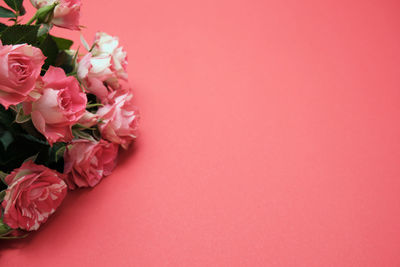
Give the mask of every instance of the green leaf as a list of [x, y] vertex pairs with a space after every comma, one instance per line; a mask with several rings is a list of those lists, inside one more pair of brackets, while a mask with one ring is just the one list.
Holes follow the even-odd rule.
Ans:
[[22, 6], [23, 0], [4, 0], [5, 3], [11, 8], [16, 11], [20, 11]]
[[84, 139], [95, 142], [96, 140], [92, 135], [84, 131], [76, 129], [72, 129], [72, 131], [73, 135], [77, 138]]
[[66, 147], [66, 143], [61, 142], [55, 143], [51, 146], [43, 147], [40, 151], [35, 161], [36, 164], [40, 164], [50, 168], [56, 170], [61, 173], [63, 172], [64, 166], [64, 160], [63, 162], [64, 152]]
[[0, 137], [0, 142], [2, 143], [4, 150], [8, 150], [7, 149], [9, 146], [14, 140], [13, 136], [12, 135], [9, 131], [5, 131]]
[[5, 108], [4, 107], [0, 105], [0, 123], [7, 126], [8, 125], [9, 125], [13, 122], [12, 113], [10, 110], [5, 110]]
[[73, 42], [72, 40], [62, 38], [58, 37], [52, 36], [53, 39], [57, 45], [58, 49], [61, 50], [67, 50], [72, 46]]
[[4, 190], [0, 192], [0, 202], [3, 200], [6, 193], [6, 191]]
[[23, 138], [30, 142], [32, 142], [36, 144], [45, 146], [49, 146], [48, 142], [44, 140], [39, 139], [34, 136], [30, 134], [19, 134], [18, 136]]
[[24, 163], [30, 161], [35, 162], [37, 158], [39, 153], [38, 153], [34, 155], [25, 159], [24, 162]]
[[11, 18], [16, 16], [14, 12], [13, 11], [8, 9], [1, 6], [0, 7], [0, 17], [5, 18]]
[[4, 31], [8, 26], [6, 24], [0, 23], [0, 32]]
[[19, 15], [21, 16], [26, 14], [26, 10], [22, 4], [19, 10]]
[[74, 67], [72, 64], [72, 55], [69, 54], [65, 51], [67, 50], [60, 50], [56, 60], [55, 65], [57, 67], [61, 67], [68, 76], [70, 76], [74, 69]]
[[[43, 148], [49, 147], [48, 143], [40, 140], [40, 134], [38, 138], [31, 135], [36, 133], [30, 130], [32, 128], [35, 130], [30, 120], [28, 122], [21, 124], [14, 122], [16, 110], [10, 108], [6, 110], [0, 105], [0, 135], [2, 140], [0, 142], [0, 170], [8, 173], [21, 165], [24, 160], [36, 154]], [[4, 189], [4, 187], [0, 182], [0, 190]], [[10, 143], [10, 134], [13, 140]]]
[[[6, 235], [0, 236], [0, 239], [4, 239], [5, 241], [5, 239], [10, 240], [21, 239], [26, 237], [30, 234], [28, 233], [26, 233], [26, 234], [18, 236], [4, 236]], [[8, 234], [12, 232], [13, 231], [15, 230], [11, 230], [10, 231], [10, 232], [6, 234]]]
[[37, 39], [37, 34], [39, 27], [38, 25], [33, 26], [31, 25], [16, 25], [9, 27], [3, 31], [1, 36], [1, 40], [3, 43], [3, 45], [10, 44], [16, 44], [27, 43], [33, 45], [36, 43]]
[[0, 202], [2, 201], [5, 193], [4, 189], [5, 191], [8, 187], [7, 183], [5, 182], [5, 178], [10, 174], [0, 171], [0, 181], [1, 179], [0, 186]]
[[9, 174], [2, 171], [0, 171], [0, 178], [3, 182], [4, 180], [4, 178], [9, 175]]
[[73, 130], [94, 130], [97, 128], [92, 127], [88, 127], [84, 125], [80, 124], [76, 123], [78, 124], [74, 124], [72, 127]]
[[0, 222], [0, 235], [3, 236], [9, 233], [12, 229], [7, 225], [1, 221]]
[[52, 25], [50, 24], [46, 24], [42, 23], [41, 26], [38, 31], [38, 38], [43, 36], [43, 38], [47, 37], [47, 34], [48, 36], [50, 29], [51, 31]]
[[60, 142], [61, 143], [56, 143], [51, 147], [49, 152], [50, 154], [50, 156], [49, 161], [56, 162], [57, 162], [62, 158], [63, 158], [65, 150], [66, 150], [66, 143]]
[[54, 65], [55, 62], [59, 51], [56, 43], [50, 35], [47, 35], [43, 42], [41, 43], [40, 48], [45, 56], [47, 57], [45, 61], [45, 63], [42, 68], [47, 70], [50, 65]]
[[103, 107], [104, 105], [105, 104], [97, 103], [88, 103], [86, 107], [88, 109], [92, 108], [93, 107]]
[[57, 1], [50, 5], [46, 5], [38, 9], [35, 15], [37, 17], [37, 21], [40, 23], [46, 23], [50, 22], [47, 20], [52, 16], [54, 9], [59, 3]]
[[30, 120], [31, 118], [31, 116], [30, 115], [26, 115], [24, 112], [23, 107], [22, 109], [22, 104], [18, 104], [17, 107], [17, 112], [15, 121], [18, 123], [24, 123]]

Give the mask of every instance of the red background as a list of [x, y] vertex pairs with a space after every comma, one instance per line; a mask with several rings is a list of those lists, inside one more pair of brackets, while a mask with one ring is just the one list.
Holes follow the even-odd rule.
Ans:
[[71, 193], [58, 211], [41, 230], [22, 241], [0, 241], [0, 262], [5, 266], [325, 266], [400, 266], [400, 63], [400, 1], [365, 0], [361, 1], [275, 0], [131, 1], [83, 0], [82, 24], [87, 26], [83, 33], [90, 42], [96, 30], [102, 30], [119, 37], [129, 54], [129, 75], [142, 115], [141, 135], [133, 149], [123, 156], [117, 169], [93, 190], [82, 190]]

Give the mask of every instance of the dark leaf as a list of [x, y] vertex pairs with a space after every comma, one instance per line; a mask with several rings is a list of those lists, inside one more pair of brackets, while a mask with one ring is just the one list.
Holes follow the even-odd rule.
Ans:
[[61, 49], [57, 57], [56, 61], [54, 65], [58, 67], [61, 67], [65, 72], [66, 73], [71, 73], [73, 70], [72, 60], [72, 56], [62, 50]]
[[0, 171], [0, 180], [4, 183], [5, 183], [4, 180], [9, 174], [4, 172]]
[[66, 143], [59, 142], [61, 143], [55, 143], [51, 148], [50, 146], [42, 148], [39, 153], [37, 158], [35, 161], [36, 164], [40, 164], [56, 170], [61, 173], [63, 172], [64, 166], [64, 162], [63, 158], [66, 145]]
[[20, 11], [20, 10], [22, 6], [23, 0], [4, 0], [5, 3], [11, 8], [16, 11]]
[[3, 200], [6, 193], [5, 190], [2, 190], [0, 193], [0, 202]]
[[72, 132], [74, 136], [81, 139], [85, 139], [90, 141], [94, 141], [94, 142], [96, 141], [93, 136], [89, 133], [83, 130], [73, 129], [72, 128]]
[[31, 118], [31, 116], [25, 114], [23, 109], [22, 104], [18, 104], [17, 107], [17, 112], [15, 120], [15, 122], [20, 123], [24, 123], [30, 120]]
[[26, 10], [22, 4], [19, 11], [21, 16], [26, 14]]
[[8, 26], [6, 24], [0, 23], [0, 32], [4, 31]]
[[47, 142], [43, 142], [32, 135], [26, 133], [24, 126], [24, 124], [15, 123], [12, 118], [15, 117], [14, 111], [10, 109], [4, 111], [4, 108], [0, 108], [0, 170], [8, 173], [17, 168], [28, 158], [35, 155], [43, 148], [50, 147]]
[[35, 45], [37, 40], [37, 34], [39, 27], [38, 25], [33, 26], [31, 25], [16, 25], [9, 27], [5, 30], [2, 32], [1, 41], [5, 44], [16, 44], [27, 43], [33, 45]]
[[64, 156], [64, 153], [66, 149], [66, 143], [61, 142], [59, 143], [55, 143], [50, 149], [50, 161], [57, 162]]
[[12, 142], [14, 141], [14, 137], [13, 136], [10, 132], [11, 131], [5, 131], [5, 133], [4, 131], [0, 137], [0, 142], [3, 146], [4, 150], [8, 150], [7, 149]]
[[2, 124], [6, 126], [12, 124], [13, 120], [14, 120], [13, 116], [13, 112], [9, 109], [7, 110], [6, 111], [4, 107], [0, 105], [0, 124]]
[[53, 39], [56, 43], [59, 50], [67, 50], [72, 46], [73, 42], [72, 40], [62, 38], [58, 37], [52, 36]]
[[20, 137], [27, 140], [28, 141], [38, 145], [49, 146], [48, 142], [44, 140], [39, 139], [36, 137], [30, 134], [20, 133], [22, 134], [18, 134], [18, 137]]
[[58, 48], [56, 43], [50, 35], [47, 35], [43, 42], [40, 44], [40, 48], [45, 56], [47, 57], [45, 61], [45, 63], [42, 68], [47, 70], [50, 65], [54, 65], [55, 62], [58, 54]]
[[11, 231], [13, 230], [9, 227], [9, 226], [4, 223], [5, 222], [0, 221], [0, 236], [1, 236], [5, 235]]
[[14, 12], [13, 11], [8, 9], [1, 6], [0, 7], [0, 17], [5, 18], [9, 18], [14, 17], [16, 16]]

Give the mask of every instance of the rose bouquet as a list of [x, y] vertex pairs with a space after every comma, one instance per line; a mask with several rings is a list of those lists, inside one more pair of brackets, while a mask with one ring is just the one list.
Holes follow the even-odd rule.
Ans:
[[83, 187], [93, 187], [99, 183], [103, 177], [109, 175], [115, 166], [119, 147], [126, 149], [136, 137], [138, 117], [138, 109], [134, 106], [132, 93], [127, 82], [127, 56], [117, 38], [101, 32], [97, 33], [91, 46], [81, 38], [85, 52], [71, 50], [73, 41], [55, 36], [50, 31], [55, 26], [79, 31], [80, 0], [31, 0], [32, 5], [38, 10], [26, 24], [21, 24], [21, 18], [26, 12], [23, 5], [23, 0], [4, 0], [4, 4], [0, 8], [0, 17], [9, 19], [6, 24], [0, 23], [0, 200], [1, 215], [0, 220], [0, 238], [17, 238], [39, 228], [60, 205], [68, 191]]

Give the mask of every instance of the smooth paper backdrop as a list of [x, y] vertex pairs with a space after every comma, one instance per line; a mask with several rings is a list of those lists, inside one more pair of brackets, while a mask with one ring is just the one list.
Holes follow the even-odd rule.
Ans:
[[[82, 32], [90, 43], [97, 29], [118, 36], [129, 54], [129, 76], [142, 116], [141, 135], [134, 147], [124, 155], [115, 171], [93, 190], [81, 190], [71, 193], [62, 206], [40, 231], [21, 241], [0, 241], [0, 264], [6, 266], [289, 266], [400, 267], [400, 2], [395, 0], [334, 1], [301, 0], [269, 1], [265, 0], [141, 1], [82, 0], [82, 24], [88, 27]], [[68, 34], [78, 42], [79, 34], [56, 29], [57, 35]]]

